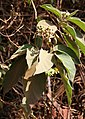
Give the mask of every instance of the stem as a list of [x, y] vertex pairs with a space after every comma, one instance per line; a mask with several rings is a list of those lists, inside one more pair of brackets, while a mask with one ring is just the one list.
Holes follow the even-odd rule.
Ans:
[[52, 98], [51, 85], [50, 76], [47, 77], [48, 85], [48, 96], [52, 102]]

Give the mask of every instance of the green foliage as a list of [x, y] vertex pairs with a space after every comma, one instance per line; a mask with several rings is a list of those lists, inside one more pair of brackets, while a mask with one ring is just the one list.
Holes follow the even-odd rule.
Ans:
[[[76, 69], [75, 64], [79, 64], [80, 60], [81, 52], [85, 54], [85, 43], [84, 41], [81, 33], [75, 30], [74, 24], [79, 27], [84, 31], [85, 31], [85, 22], [82, 21], [78, 18], [73, 17], [73, 15], [75, 15], [77, 11], [75, 11], [72, 13], [59, 11], [58, 9], [49, 4], [45, 4], [40, 7], [44, 8], [47, 11], [52, 13], [54, 21], [55, 24], [52, 23], [52, 21], [46, 20], [41, 20], [37, 25], [37, 30], [35, 39], [35, 43], [36, 44], [32, 45], [25, 44], [18, 49], [12, 56], [11, 59], [17, 58], [16, 60], [11, 66], [7, 72], [4, 78], [3, 84], [3, 88], [4, 94], [8, 92], [18, 81], [19, 78], [23, 76], [23, 81], [25, 97], [23, 99], [22, 104], [25, 109], [26, 114], [30, 111], [30, 105], [35, 103], [41, 96], [45, 88], [45, 86], [47, 75], [52, 76], [50, 75], [59, 72], [63, 81], [67, 96], [68, 100], [68, 105], [70, 105], [72, 100], [71, 101], [72, 95], [72, 87], [70, 83], [71, 81], [73, 84], [74, 77], [75, 79]], [[57, 20], [57, 27], [56, 24], [55, 26]], [[54, 19], [56, 16], [56, 20]]]
[[[60, 61], [64, 66], [66, 69], [69, 80], [71, 80], [73, 83], [73, 80], [75, 75], [76, 69], [75, 70], [75, 65], [70, 55], [68, 54], [66, 54], [68, 53], [64, 51], [66, 50], [60, 50], [59, 47], [55, 46], [57, 47], [54, 49], [56, 49], [54, 54]], [[62, 48], [62, 47], [61, 46], [61, 48]]]
[[71, 51], [74, 51], [76, 56], [79, 58], [80, 54], [79, 48], [78, 47], [75, 41], [73, 41], [69, 35], [63, 34], [64, 39], [66, 42], [69, 48], [73, 50]]
[[[72, 101], [71, 99], [72, 95], [72, 88], [69, 81], [67, 74], [69, 72], [66, 72], [65, 68], [66, 69], [62, 63], [56, 56], [55, 54], [52, 60], [58, 69], [62, 78], [62, 80], [64, 84], [66, 92], [68, 99], [68, 104], [70, 105]], [[62, 57], [62, 59], [63, 59], [63, 58]], [[73, 67], [74, 67], [74, 66], [73, 65]], [[69, 67], [68, 66], [68, 68], [69, 68]], [[69, 70], [68, 69], [68, 71], [69, 71]]]
[[30, 5], [31, 1], [32, 0], [28, 0], [28, 4]]
[[69, 18], [75, 15], [79, 10], [75, 10], [74, 12], [70, 13], [69, 14], [67, 18]]
[[69, 17], [67, 20], [77, 25], [78, 26], [85, 32], [85, 22], [81, 21], [79, 18], [73, 17]]
[[[84, 40], [82, 40], [83, 38], [78, 37], [78, 36], [73, 26], [70, 25], [69, 22], [73, 23], [77, 25], [79, 27], [84, 31], [85, 31], [85, 22], [81, 21], [79, 18], [71, 17], [76, 14], [77, 11], [71, 12], [73, 13], [59, 11], [57, 8], [55, 8], [48, 4], [45, 4], [41, 6], [41, 7], [57, 16], [58, 27], [59, 27], [63, 30], [61, 31], [63, 32], [59, 31], [63, 37], [61, 38], [60, 42], [61, 46], [55, 46], [54, 49], [56, 48], [56, 53], [55, 55], [64, 66], [67, 72], [67, 74], [64, 74], [63, 68], [62, 71], [60, 67], [61, 66], [57, 66], [57, 67], [59, 70], [61, 76], [64, 83], [64, 84], [66, 91], [68, 99], [68, 103], [70, 106], [71, 102], [72, 90], [70, 85], [69, 81], [70, 79], [73, 83], [73, 80], [75, 76], [76, 71], [75, 64], [75, 62], [76, 58], [78, 62], [76, 63], [79, 63], [80, 57], [80, 49], [85, 55], [85, 44]], [[62, 48], [62, 44], [64, 47], [65, 44], [68, 49], [69, 46], [70, 51], [66, 52], [65, 48], [62, 49]], [[73, 60], [72, 51], [75, 54], [74, 61]], [[62, 41], [66, 42], [66, 44], [63, 43]], [[70, 53], [71, 50], [71, 55]], [[61, 47], [60, 49], [59, 47], [60, 47]]]
[[55, 57], [53, 61], [56, 66], [57, 67], [59, 71], [61, 76], [64, 83], [64, 84], [68, 98], [68, 103], [71, 104], [72, 90], [71, 86], [69, 82], [70, 80], [72, 83], [75, 76], [76, 70], [75, 65], [71, 57], [69, 56], [71, 55], [69, 55], [63, 50], [64, 51], [60, 50], [56, 45], [54, 56]]
[[61, 18], [62, 14], [61, 15], [61, 11], [60, 11], [54, 7], [50, 4], [43, 4], [45, 5], [41, 5], [41, 7], [48, 11], [50, 11], [50, 12], [55, 14], [57, 17]]
[[[54, 51], [58, 51], [57, 50], [67, 53], [70, 57], [71, 55], [71, 57], [75, 63], [75, 64], [79, 64], [80, 62], [75, 52], [70, 48], [66, 46], [61, 44], [62, 45], [57, 45], [54, 47]], [[73, 45], [74, 45], [74, 44], [73, 43]]]
[[81, 39], [83, 38], [78, 37], [75, 30], [72, 26], [68, 25], [66, 25], [65, 28], [66, 28], [66, 32], [70, 34], [76, 42], [76, 44], [80, 47], [81, 51], [85, 54], [85, 44], [84, 40]]

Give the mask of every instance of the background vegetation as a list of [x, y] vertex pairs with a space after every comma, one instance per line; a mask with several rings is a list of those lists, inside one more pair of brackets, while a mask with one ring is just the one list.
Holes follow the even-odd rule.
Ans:
[[[85, 2], [84, 0], [78, 1], [80, 0], [54, 0], [56, 1], [48, 0], [34, 0], [32, 4], [31, 4], [29, 0], [28, 1], [24, 0], [1, 0], [0, 3], [0, 119], [25, 119], [26, 117], [25, 113], [21, 107], [22, 98], [25, 96], [23, 90], [23, 84], [21, 80], [13, 80], [17, 75], [17, 72], [22, 68], [24, 73], [24, 67], [27, 65], [22, 65], [23, 63], [24, 55], [23, 55], [23, 59], [21, 58], [17, 60], [16, 59], [16, 63], [13, 64], [13, 70], [8, 74], [10, 75], [6, 75], [6, 78], [10, 76], [10, 80], [5, 83], [4, 84], [4, 88], [2, 88], [3, 79], [10, 66], [15, 61], [16, 53], [15, 53], [19, 48], [18, 55], [22, 55], [24, 52], [24, 48], [25, 49], [32, 46], [24, 45], [25, 44], [37, 45], [38, 48], [42, 47], [41, 46], [38, 41], [37, 39], [35, 43], [35, 38], [37, 38], [37, 35], [36, 28], [37, 24], [41, 19], [52, 20], [53, 23], [58, 22], [53, 15], [53, 14], [49, 13], [40, 7], [40, 5], [47, 4], [51, 4], [55, 7], [56, 7], [61, 11], [69, 11], [70, 13], [76, 10], [78, 10], [78, 12], [74, 15], [77, 17], [81, 18], [81, 20], [85, 21], [85, 10], [84, 6]], [[75, 119], [83, 119], [85, 116], [85, 80], [84, 82], [85, 76], [85, 57], [83, 53], [85, 52], [84, 49], [82, 54], [81, 52], [80, 61], [81, 59], [81, 64], [76, 65], [76, 70], [77, 68], [75, 79], [73, 82], [73, 88], [72, 101], [70, 109], [69, 108], [67, 98], [62, 80], [61, 81], [61, 77], [58, 72], [56, 75], [54, 72], [52, 76], [52, 72], [56, 71], [57, 73], [59, 69], [58, 70], [56, 69], [52, 70], [50, 80], [49, 79], [50, 74], [48, 74], [48, 81], [50, 81], [50, 85], [47, 81], [46, 84], [45, 91], [41, 98], [39, 97], [41, 99], [35, 102], [36, 99], [31, 103], [35, 103], [35, 105], [33, 104], [31, 106], [32, 109], [31, 112], [27, 118], [31, 119], [60, 119], [64, 118], [64, 119], [68, 118]], [[51, 43], [43, 41], [44, 45], [43, 46], [44, 49], [49, 51], [49, 50], [55, 42]], [[77, 26], [73, 25], [74, 29], [79, 29], [82, 33], [84, 39], [84, 30], [80, 30]], [[40, 85], [39, 82], [34, 81], [33, 86], [38, 85]], [[62, 35], [58, 32], [59, 37], [62, 39]], [[22, 73], [18, 73], [18, 77], [23, 74]], [[36, 15], [38, 15], [38, 19], [36, 21]], [[15, 83], [17, 84], [12, 87], [12, 84], [16, 84]], [[23, 46], [20, 50], [20, 46]], [[15, 67], [17, 67], [17, 70], [15, 70]], [[38, 38], [41, 38], [40, 35]], [[65, 65], [63, 61], [62, 61], [64, 65]], [[49, 95], [51, 96], [49, 99]], [[60, 41], [57, 42], [61, 43]], [[44, 85], [44, 82], [40, 82], [43, 83]], [[36, 77], [33, 78], [36, 79]], [[34, 7], [33, 5], [34, 2]], [[11, 61], [10, 59], [11, 56]], [[33, 101], [33, 96], [32, 99]]]

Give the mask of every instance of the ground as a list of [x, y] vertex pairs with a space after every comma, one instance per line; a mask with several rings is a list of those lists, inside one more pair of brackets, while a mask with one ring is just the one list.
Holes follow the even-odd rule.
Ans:
[[[36, 21], [34, 17], [34, 11], [32, 7], [33, 6], [29, 6], [27, 1], [25, 0], [24, 1], [20, 0], [1, 0], [0, 3], [0, 63], [5, 63], [7, 66], [10, 62], [8, 60], [12, 54], [16, 51], [18, 47], [26, 43], [34, 42], [33, 41], [33, 35], [35, 31], [36, 25]], [[81, 60], [81, 64], [77, 66], [76, 65], [77, 70], [74, 82], [73, 83], [73, 90], [72, 103], [70, 109], [68, 106], [67, 99], [63, 84], [61, 80], [59, 75], [58, 75], [51, 77], [51, 85], [53, 101], [54, 102], [50, 101], [47, 90], [42, 96], [40, 100], [32, 107], [32, 112], [29, 116], [28, 119], [66, 119], [67, 115], [68, 114], [69, 114], [71, 119], [84, 119], [85, 117], [85, 57], [82, 53]], [[20, 105], [22, 100], [23, 95], [22, 82], [18, 82], [15, 87], [6, 94], [3, 99], [2, 91], [0, 91], [0, 106], [0, 119], [26, 119], [24, 112]], [[58, 4], [60, 0], [57, 0], [57, 4], [55, 1], [54, 5], [63, 10], [73, 11], [77, 9], [80, 11], [75, 15], [85, 21], [85, 1], [83, 0], [79, 1], [75, 0], [69, 0], [69, 2], [66, 0], [62, 0], [62, 4]], [[44, 3], [49, 3], [51, 2], [47, 0], [43, 0], [37, 1], [35, 0], [35, 5], [37, 9], [38, 13], [39, 16], [47, 18], [47, 13], [46, 13], [38, 6]], [[7, 37], [7, 35], [12, 35], [11, 37]], [[47, 89], [47, 85], [46, 88]]]

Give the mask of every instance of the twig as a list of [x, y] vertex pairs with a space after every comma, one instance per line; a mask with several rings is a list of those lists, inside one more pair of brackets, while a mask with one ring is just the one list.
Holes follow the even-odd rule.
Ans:
[[48, 84], [47, 82], [48, 86], [48, 96], [52, 102], [52, 96], [51, 87], [50, 76], [48, 76], [47, 78]]
[[37, 11], [34, 3], [33, 0], [31, 0], [32, 5], [35, 13], [35, 19], [37, 19]]
[[19, 46], [18, 46], [12, 41], [7, 33], [6, 34], [6, 35], [11, 44], [12, 44], [16, 47], [19, 48]]
[[7, 36], [11, 37], [15, 35], [15, 34], [21, 30], [19, 29], [21, 29], [25, 26], [23, 25], [14, 32], [16, 33], [13, 33], [10, 35], [6, 35], [1, 32], [0, 31], [0, 35], [4, 36], [5, 37], [9, 37]]
[[50, 76], [47, 77], [48, 85], [48, 94], [47, 95], [52, 103], [49, 103], [50, 105], [51, 117], [52, 119], [53, 116], [52, 111], [52, 107], [53, 101], [51, 88], [51, 81], [49, 80], [51, 80]]
[[71, 107], [69, 107], [67, 115], [67, 119], [70, 119], [71, 115]]
[[12, 25], [16, 19], [17, 17], [16, 15], [14, 18], [10, 23], [6, 29], [9, 29]]
[[5, 24], [11, 19], [11, 15], [7, 20], [4, 20], [0, 18], [0, 21], [4, 22]]
[[85, 79], [84, 81], [85, 77], [83, 70], [84, 68], [82, 62], [80, 67], [81, 69], [80, 71], [79, 69], [80, 76], [84, 85], [85, 88]]

